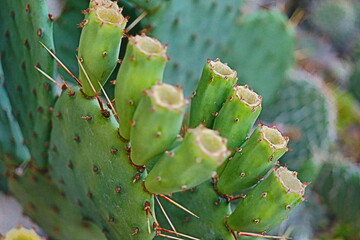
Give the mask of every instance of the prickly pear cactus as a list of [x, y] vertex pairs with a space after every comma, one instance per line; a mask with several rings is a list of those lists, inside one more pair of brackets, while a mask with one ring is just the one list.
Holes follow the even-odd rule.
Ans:
[[[0, 121], [1, 136], [0, 137], [0, 154], [1, 165], [6, 165], [7, 169], [2, 173], [6, 178], [7, 182], [5, 187], [17, 198], [24, 207], [24, 212], [28, 215], [40, 225], [44, 231], [55, 239], [82, 239], [97, 236], [97, 239], [105, 239], [100, 230], [95, 227], [93, 223], [83, 220], [83, 217], [77, 210], [53, 184], [46, 170], [37, 170], [35, 166], [28, 162], [30, 159], [30, 154], [26, 146], [22, 145], [23, 137], [18, 125], [12, 114], [11, 108], [8, 97], [4, 89], [1, 84], [0, 89], [0, 104], [1, 108]], [[12, 239], [13, 234], [6, 235], [5, 239]], [[1, 179], [1, 184], [5, 184], [5, 180]], [[1, 81], [5, 80], [1, 77]]]
[[24, 212], [29, 216], [50, 236], [55, 239], [72, 239], [76, 240], [87, 239], [97, 239], [101, 240], [106, 239], [101, 230], [93, 223], [85, 219], [71, 202], [67, 200], [66, 196], [56, 188], [51, 181], [49, 175], [38, 171], [29, 165], [29, 169], [25, 169], [24, 175], [20, 176], [16, 175], [14, 172], [10, 173], [9, 182], [9, 188], [14, 194], [24, 208]]
[[48, 54], [43, 51], [39, 41], [50, 47], [53, 47], [52, 32], [52, 22], [51, 17], [48, 12], [45, 0], [37, 1], [10, 1], [3, 2], [0, 12], [1, 20], [1, 31], [3, 35], [0, 47], [2, 62], [6, 78], [5, 89], [9, 94], [10, 102], [13, 107], [13, 113], [20, 126], [23, 133], [25, 146], [28, 146], [36, 166], [41, 168], [46, 166], [47, 162], [47, 156], [48, 142], [50, 131], [50, 119], [52, 107], [55, 97], [52, 92], [52, 87], [39, 72], [34, 69], [35, 65], [52, 75], [53, 73], [54, 62]]
[[[320, 194], [321, 199], [335, 216], [340, 220], [340, 222], [346, 230], [344, 236], [347, 239], [358, 239], [360, 236], [359, 226], [360, 206], [358, 202], [359, 197], [359, 191], [357, 190], [360, 186], [360, 171], [359, 167], [352, 163], [343, 160], [341, 161], [332, 161], [325, 163], [321, 170], [321, 173], [317, 179], [315, 186], [315, 191]], [[352, 207], [350, 209], [344, 206], [349, 206], [349, 203]]]
[[[221, 239], [228, 240], [242, 236], [261, 236], [285, 219], [292, 209], [304, 200], [305, 185], [298, 180], [297, 173], [277, 165], [277, 161], [287, 150], [288, 138], [282, 135], [278, 129], [260, 124], [251, 134], [251, 129], [260, 113], [262, 98], [247, 86], [237, 86], [236, 81], [240, 74], [219, 60], [208, 60], [205, 64], [198, 86], [192, 97], [189, 118], [185, 118], [187, 103], [181, 87], [162, 83], [165, 65], [169, 60], [166, 53], [167, 47], [155, 39], [142, 34], [129, 38], [126, 52], [116, 79], [115, 92], [116, 99], [111, 102], [103, 88], [118, 61], [121, 39], [127, 19], [123, 17], [117, 3], [107, 0], [92, 0], [85, 12], [85, 19], [80, 25], [82, 29], [78, 55], [79, 76], [72, 75], [78, 86], [56, 83], [62, 90], [54, 106], [52, 91], [40, 95], [39, 90], [47, 80], [43, 80], [35, 90], [34, 99], [20, 99], [29, 105], [48, 104], [53, 115], [47, 114], [43, 121], [52, 123], [50, 134], [47, 126], [42, 127], [43, 138], [47, 140], [49, 148], [41, 163], [34, 157], [38, 152], [29, 144], [29, 151], [34, 160], [29, 163], [28, 168], [18, 168], [17, 163], [8, 168], [10, 189], [25, 206], [25, 211], [54, 239], [149, 239], [160, 238]], [[281, 80], [285, 70], [292, 64], [292, 31], [281, 14], [276, 12], [260, 12], [243, 20], [247, 25], [241, 27], [237, 25], [239, 36], [246, 37], [254, 26], [261, 26], [261, 32], [268, 32], [267, 23], [283, 43], [281, 51], [289, 53], [279, 57], [280, 66], [266, 65], [267, 75]], [[31, 24], [52, 19], [44, 18], [44, 2], [31, 2], [25, 6], [25, 12], [39, 14], [38, 18], [30, 19]], [[11, 92], [11, 74], [24, 74], [17, 81], [22, 81], [26, 88], [35, 82], [28, 82], [33, 78], [16, 69], [5, 71], [7, 93]], [[54, 54], [54, 47], [49, 36], [48, 42], [43, 42], [44, 50], [34, 46], [40, 60], [48, 59], [46, 51], [64, 67]], [[41, 74], [55, 83], [53, 71], [30, 61]], [[224, 17], [223, 8], [205, 3], [206, 10]], [[36, 130], [37, 122], [30, 126], [22, 125], [23, 119], [18, 116], [17, 120], [21, 126], [26, 140], [29, 129]], [[181, 6], [174, 2], [168, 2], [158, 9], [159, 16], [172, 6]], [[273, 56], [273, 47], [260, 50], [262, 61], [266, 55]], [[159, 198], [165, 199], [175, 205], [176, 209], [161, 205]], [[6, 70], [10, 61], [5, 58], [13, 48], [4, 48]], [[279, 45], [260, 41], [255, 46]], [[17, 7], [7, 1], [5, 11]], [[229, 21], [237, 15], [231, 8], [226, 8], [231, 14]], [[162, 214], [175, 223], [160, 221]], [[223, 39], [224, 44], [237, 40], [231, 33], [231, 40]], [[24, 44], [32, 49], [34, 38]], [[10, 97], [11, 104], [17, 107], [22, 106]], [[241, 199], [232, 210], [230, 202]], [[37, 169], [46, 165], [49, 159], [50, 169]], [[10, 46], [10, 39], [1, 42]], [[240, 72], [244, 79], [251, 76]], [[31, 136], [37, 140], [37, 133]], [[187, 3], [191, 6], [199, 2]], [[279, 84], [271, 81], [271, 86]], [[15, 20], [18, 14], [14, 9]]]
[[350, 0], [325, 0], [323, 1], [315, 1], [311, 6], [311, 12], [310, 19], [312, 24], [321, 32], [328, 37], [338, 46], [344, 48], [348, 47], [344, 45], [351, 45], [350, 39], [351, 41], [355, 40], [355, 36], [360, 30], [357, 25], [359, 15], [358, 17], [356, 10], [356, 6], [360, 3]]

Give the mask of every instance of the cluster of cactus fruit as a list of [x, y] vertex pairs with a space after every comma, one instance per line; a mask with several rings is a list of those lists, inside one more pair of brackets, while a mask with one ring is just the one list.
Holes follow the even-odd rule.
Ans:
[[[219, 60], [208, 60], [205, 64], [197, 89], [192, 94], [189, 115], [187, 109], [189, 100], [185, 98], [181, 87], [162, 83], [163, 73], [167, 62], [166, 47], [157, 40], [144, 35], [129, 36], [126, 52], [117, 75], [114, 102], [109, 99], [103, 87], [117, 64], [122, 36], [127, 20], [116, 3], [108, 0], [91, 0], [85, 19], [81, 24], [82, 30], [78, 52], [79, 77], [72, 76], [79, 86], [56, 82], [52, 77], [51, 65], [48, 69], [37, 63], [35, 69], [59, 86], [62, 92], [49, 113], [37, 107], [39, 119], [26, 125], [36, 141], [45, 140], [45, 154], [40, 155], [34, 143], [26, 144], [33, 159], [21, 175], [15, 169], [23, 159], [17, 153], [12, 156], [20, 161], [7, 161], [10, 191], [25, 205], [25, 210], [54, 239], [149, 239], [158, 238], [181, 239], [236, 239], [240, 236], [261, 236], [285, 219], [291, 210], [304, 200], [305, 185], [297, 179], [297, 174], [279, 165], [277, 161], [287, 150], [288, 138], [283, 136], [276, 128], [260, 124], [250, 133], [261, 111], [261, 97], [246, 86], [237, 85], [237, 72]], [[52, 93], [41, 94], [44, 82], [33, 88], [37, 104], [51, 105], [54, 100]], [[51, 118], [51, 125], [46, 123], [41, 135], [35, 132], [36, 123], [43, 121], [49, 123]], [[45, 41], [42, 46], [62, 65]], [[5, 88], [10, 89], [10, 80], [5, 79]], [[240, 199], [233, 211], [230, 204]], [[23, 117], [15, 113], [15, 119]], [[45, 60], [44, 53], [39, 53]], [[82, 227], [88, 230], [77, 230]]]

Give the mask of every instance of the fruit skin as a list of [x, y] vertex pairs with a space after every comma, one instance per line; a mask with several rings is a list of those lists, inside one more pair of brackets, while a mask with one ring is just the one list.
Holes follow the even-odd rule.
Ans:
[[145, 92], [144, 96], [142, 97], [136, 110], [133, 117], [134, 124], [131, 128], [131, 159], [133, 163], [140, 166], [149, 164], [150, 160], [169, 149], [170, 145], [174, 143], [180, 132], [185, 112], [186, 102], [183, 95], [182, 89], [166, 84], [157, 84]]
[[[166, 47], [161, 45], [161, 44], [158, 40], [152, 39], [146, 36], [139, 36], [130, 37], [125, 56], [123, 60], [117, 76], [115, 90], [115, 99], [116, 97], [115, 105], [119, 114], [120, 134], [123, 138], [129, 140], [130, 136], [131, 121], [132, 121], [135, 110], [138, 105], [142, 95], [142, 91], [150, 88], [158, 82], [162, 82], [164, 68], [167, 61], [166, 51]], [[150, 48], [146, 49], [149, 43]]]
[[[223, 194], [232, 194], [250, 187], [254, 185], [269, 172], [270, 169], [274, 167], [277, 161], [287, 150], [287, 143], [288, 139], [286, 139], [276, 130], [263, 125], [259, 125], [232, 158], [226, 161], [218, 170], [219, 178], [217, 184], [218, 191]], [[276, 136], [281, 142], [281, 146], [275, 146], [272, 139], [268, 139], [265, 134], [268, 130], [280, 136]]]
[[214, 60], [216, 61], [208, 60], [204, 66], [201, 77], [200, 81], [194, 94], [192, 100], [190, 114], [189, 127], [197, 127], [200, 123], [209, 128], [213, 127], [212, 126], [216, 115], [221, 108], [222, 104], [229, 95], [233, 86], [237, 80], [237, 73], [225, 64], [218, 59]]
[[[82, 59], [82, 63], [91, 82], [97, 93], [102, 89], [100, 85], [104, 85], [110, 76], [117, 64], [123, 32], [127, 21], [121, 14], [122, 10], [118, 5], [113, 3], [105, 5], [106, 4], [101, 2], [107, 2], [109, 1], [91, 0], [89, 8], [86, 11], [86, 16], [84, 20], [80, 25], [82, 28], [79, 45], [79, 58]], [[94, 92], [91, 86], [88, 82], [87, 78], [84, 72], [80, 71], [79, 79], [81, 82], [83, 87], [82, 89], [85, 94], [89, 96], [94, 96]]]
[[233, 88], [230, 94], [224, 103], [215, 119], [213, 129], [218, 130], [221, 136], [225, 137], [228, 140], [227, 145], [230, 150], [234, 151], [241, 146], [246, 139], [255, 122], [260, 114], [262, 108], [261, 105], [261, 97], [252, 91], [249, 90], [247, 85], [245, 86], [237, 86]]
[[145, 186], [148, 191], [158, 194], [170, 194], [176, 192], [185, 190], [197, 186], [213, 176], [217, 167], [228, 157], [229, 153], [226, 147], [226, 140], [218, 135], [215, 131], [208, 129], [201, 125], [194, 129], [188, 129], [183, 141], [174, 148], [162, 155], [145, 180]]
[[[304, 192], [305, 188], [299, 180], [297, 180], [299, 185], [296, 189], [291, 189], [282, 182], [282, 178], [279, 176], [280, 172], [287, 171], [286, 174], [296, 174], [296, 172], [289, 171], [285, 168], [281, 167], [280, 168], [273, 170], [270, 175], [253, 189], [247, 193], [245, 198], [241, 200], [241, 201], [233, 213], [229, 217], [226, 222], [231, 229], [239, 231], [260, 233], [262, 232], [266, 232], [271, 229], [285, 219], [289, 212], [287, 212], [295, 207], [304, 200]], [[297, 179], [295, 175], [293, 179]]]

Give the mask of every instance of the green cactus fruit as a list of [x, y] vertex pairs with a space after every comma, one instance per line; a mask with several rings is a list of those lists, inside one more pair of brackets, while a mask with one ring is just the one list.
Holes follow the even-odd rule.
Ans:
[[35, 231], [31, 229], [27, 229], [22, 227], [12, 228], [9, 232], [7, 232], [3, 240], [41, 240], [41, 238]]
[[53, 76], [54, 62], [48, 54], [38, 42], [42, 42], [50, 48], [53, 48], [52, 26], [52, 18], [49, 18], [45, 0], [30, 0], [28, 1], [2, 1], [0, 11], [0, 19], [1, 23], [0, 30], [2, 34], [5, 34], [0, 41], [1, 60], [3, 65], [5, 78], [5, 88], [8, 94], [13, 110], [14, 117], [18, 122], [23, 133], [25, 146], [27, 145], [38, 168], [47, 166], [47, 156], [48, 142], [50, 131], [50, 126], [51, 110], [55, 97], [52, 91], [52, 87], [38, 71], [33, 66], [37, 66]]
[[96, 92], [100, 91], [101, 87], [99, 84], [104, 85], [117, 64], [120, 50], [120, 46], [124, 28], [127, 22], [126, 18], [122, 17], [121, 10], [116, 3], [109, 0], [91, 0], [90, 6], [86, 12], [86, 18], [80, 25], [83, 29], [81, 33], [79, 48], [79, 57], [90, 80], [93, 86], [88, 82], [87, 77], [84, 71], [80, 71], [80, 75], [79, 79], [82, 84], [82, 91], [88, 96], [94, 96], [94, 88]]
[[248, 192], [246, 196], [238, 205], [233, 213], [227, 218], [227, 225], [232, 229], [237, 231], [261, 233], [266, 232], [284, 220], [291, 210], [304, 200], [305, 185], [300, 182], [297, 177], [297, 173], [288, 170], [284, 167], [279, 167], [272, 172], [265, 180], [258, 184], [255, 188]]
[[307, 182], [313, 181], [320, 168], [322, 161], [322, 155], [327, 152], [336, 139], [336, 112], [333, 97], [322, 80], [316, 76], [302, 70], [297, 70], [290, 73], [283, 87], [282, 91], [277, 94], [275, 101], [264, 110], [262, 116], [263, 121], [275, 124], [291, 139], [289, 147], [293, 151], [289, 151], [280, 161], [285, 164], [290, 168], [298, 171], [301, 180]]
[[247, 85], [244, 86], [237, 86], [233, 88], [230, 95], [225, 102], [222, 107], [215, 119], [213, 129], [218, 130], [221, 136], [225, 137], [228, 141], [227, 145], [229, 149], [233, 151], [241, 146], [246, 139], [261, 111], [261, 97], [251, 90], [250, 90]]
[[216, 115], [221, 108], [226, 99], [229, 95], [233, 86], [237, 80], [237, 73], [225, 64], [218, 59], [214, 61], [208, 60], [203, 69], [202, 75], [200, 81], [192, 99], [190, 114], [190, 118], [189, 127], [197, 127], [200, 123], [209, 128], [213, 127], [212, 126]]
[[119, 113], [120, 135], [129, 141], [131, 124], [135, 110], [139, 102], [142, 95], [142, 91], [150, 88], [158, 82], [162, 82], [164, 68], [167, 61], [166, 50], [166, 46], [164, 46], [157, 40], [144, 35], [140, 36], [139, 35], [134, 37], [130, 37], [126, 52], [116, 79], [115, 94], [116, 100], [115, 102], [117, 110]]
[[145, 188], [152, 193], [161, 194], [167, 194], [185, 190], [196, 186], [213, 176], [217, 168], [225, 159], [230, 154], [226, 147], [226, 139], [219, 136], [217, 132], [206, 128], [201, 125], [199, 127], [192, 129], [188, 129], [183, 141], [178, 146], [171, 150], [166, 152], [158, 161], [145, 180]]
[[275, 128], [270, 128], [260, 124], [254, 131], [232, 158], [225, 162], [225, 166], [221, 168], [223, 170], [217, 174], [219, 174], [217, 185], [218, 191], [223, 194], [231, 194], [248, 188], [254, 185], [269, 172], [270, 169], [275, 166], [277, 161], [287, 150], [288, 138], [282, 136], [280, 132]]
[[148, 230], [147, 215], [146, 210], [153, 208], [153, 200], [151, 195], [143, 190], [142, 179], [146, 174], [143, 168], [139, 169], [130, 164], [128, 157], [127, 144], [121, 141], [118, 134], [118, 123], [113, 115], [109, 116], [100, 110], [96, 99], [86, 99], [78, 89], [74, 89], [74, 96], [63, 93], [55, 105], [54, 111], [58, 117], [54, 117], [51, 144], [52, 150], [49, 155], [52, 168], [52, 175], [55, 182], [71, 201], [77, 204], [82, 214], [95, 222], [104, 232], [108, 239], [152, 239], [155, 232]]
[[51, 181], [50, 176], [42, 171], [37, 170], [32, 166], [27, 167], [29, 168], [23, 170], [23, 175], [18, 176], [12, 170], [9, 179], [9, 187], [11, 191], [24, 208], [24, 212], [34, 220], [52, 239], [61, 240], [67, 239], [78, 240], [91, 239], [104, 240], [106, 239], [100, 229], [94, 224], [83, 217], [73, 204], [65, 197], [64, 193], [59, 191], [55, 185]]
[[131, 159], [134, 164], [139, 165], [147, 165], [151, 159], [164, 152], [174, 142], [180, 131], [185, 113], [186, 101], [183, 96], [182, 89], [166, 84], [160, 83], [145, 91], [145, 94], [140, 101], [138, 106], [134, 114], [133, 123], [130, 136], [131, 142]]

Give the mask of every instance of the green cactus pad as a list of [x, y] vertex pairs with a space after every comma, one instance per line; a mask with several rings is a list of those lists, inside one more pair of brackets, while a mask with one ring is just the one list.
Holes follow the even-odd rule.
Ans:
[[154, 235], [153, 231], [148, 232], [147, 218], [144, 206], [148, 203], [153, 206], [152, 196], [144, 191], [141, 180], [146, 173], [132, 166], [128, 158], [127, 144], [121, 141], [118, 135], [118, 124], [113, 116], [104, 116], [99, 107], [98, 102], [94, 99], [90, 100], [85, 98], [79, 91], [75, 89], [75, 95], [71, 96], [65, 93], [62, 94], [54, 109], [58, 117], [54, 117], [51, 144], [50, 162], [52, 166], [52, 175], [59, 188], [63, 190], [70, 200], [77, 204], [83, 215], [93, 220], [104, 232], [108, 239], [152, 239]]
[[1, 155], [3, 159], [0, 159], [0, 161], [3, 160], [8, 164], [18, 165], [24, 162], [29, 161], [31, 157], [29, 152], [27, 148], [23, 144], [23, 137], [18, 123], [14, 117], [12, 109], [8, 95], [4, 87], [4, 78], [2, 70], [1, 61], [0, 62], [0, 147], [2, 151]]
[[134, 113], [142, 95], [142, 91], [150, 88], [158, 82], [162, 82], [163, 73], [167, 59], [165, 46], [161, 45], [161, 43], [155, 39], [143, 35], [141, 36], [130, 37], [126, 52], [116, 79], [115, 94], [116, 100], [115, 102], [117, 110], [119, 113], [120, 135], [129, 141], [130, 135], [130, 128]]
[[341, 155], [337, 162], [333, 160], [328, 162], [323, 165], [317, 179], [314, 182], [314, 189], [316, 193], [318, 193], [321, 200], [330, 211], [330, 212], [336, 216], [338, 221], [348, 227], [349, 233], [353, 235], [353, 237], [348, 239], [356, 239], [360, 237], [360, 231], [359, 227], [360, 221], [360, 206], [359, 204], [360, 194], [358, 190], [360, 187], [360, 169], [358, 165], [345, 161]]
[[227, 165], [221, 168], [223, 172], [219, 172], [219, 178], [217, 184], [218, 191], [223, 194], [231, 194], [248, 188], [256, 184], [261, 178], [265, 177], [266, 173], [275, 165], [277, 160], [287, 151], [287, 146], [288, 138], [282, 136], [280, 132], [277, 129], [268, 127], [260, 124], [254, 131], [249, 138], [237, 151], [233, 157], [223, 164]]
[[233, 230], [244, 232], [248, 232], [261, 233], [266, 232], [278, 224], [285, 219], [293, 208], [303, 201], [304, 197], [305, 186], [297, 179], [297, 173], [290, 171], [283, 167], [280, 167], [272, 172], [265, 180], [257, 185], [254, 189], [247, 193], [246, 197], [240, 202], [234, 212], [227, 218], [227, 225]]
[[[104, 85], [117, 64], [120, 50], [120, 46], [124, 28], [127, 22], [126, 18], [122, 17], [121, 10], [116, 3], [109, 0], [92, 0], [90, 3], [90, 7], [87, 11], [84, 21], [80, 25], [83, 29], [81, 34], [79, 46], [79, 57], [81, 60], [86, 72], [94, 87], [96, 92], [100, 91], [101, 87], [98, 82], [102, 85]], [[85, 94], [89, 96], [94, 96], [95, 93], [90, 85], [84, 72], [80, 70], [80, 75], [79, 79], [81, 82], [83, 87], [82, 89]]]
[[170, 151], [167, 151], [158, 161], [145, 180], [145, 186], [148, 191], [158, 194], [167, 194], [188, 189], [200, 184], [214, 175], [216, 169], [225, 159], [230, 154], [226, 147], [226, 139], [218, 136], [217, 132], [206, 128], [201, 125], [194, 129], [188, 129], [183, 141], [176, 147]]
[[180, 131], [185, 111], [186, 102], [183, 96], [182, 89], [166, 84], [157, 84], [147, 91], [140, 101], [133, 118], [134, 124], [131, 129], [131, 158], [133, 163], [137, 165], [147, 165], [151, 159], [167, 150], [172, 143], [174, 142]]
[[20, 1], [2, 1], [0, 11], [0, 18], [1, 24], [0, 29], [2, 36], [0, 42], [1, 59], [4, 69], [5, 81], [6, 79], [5, 88], [8, 93], [13, 110], [14, 116], [17, 120], [23, 133], [24, 139], [24, 143], [28, 146], [37, 167], [45, 167], [47, 163], [47, 154], [50, 126], [51, 110], [55, 97], [52, 91], [52, 87], [39, 72], [34, 69], [35, 65], [53, 76], [54, 62], [39, 42], [43, 43], [51, 49], [53, 49], [52, 27], [52, 22], [48, 15], [48, 9], [44, 0], [22, 0]]
[[[170, 218], [177, 231], [203, 240], [215, 240], [213, 239], [233, 240], [234, 238], [225, 225], [225, 217], [231, 214], [230, 204], [225, 199], [218, 196], [209, 180], [192, 189], [182, 192], [174, 193], [171, 198], [173, 200], [184, 206], [191, 211], [199, 216], [199, 219], [189, 214], [163, 199], [159, 198], [163, 207]], [[158, 208], [156, 210], [159, 223], [166, 228], [170, 229], [170, 227], [163, 215], [162, 211]]]
[[215, 61], [208, 60], [203, 69], [202, 75], [196, 91], [192, 99], [190, 114], [190, 120], [189, 127], [196, 127], [200, 124], [202, 124], [209, 128], [211, 128], [213, 124], [215, 116], [221, 108], [226, 99], [229, 95], [233, 86], [237, 80], [237, 73], [225, 64], [216, 59]]
[[48, 174], [43, 172], [40, 172], [30, 166], [29, 168], [25, 169], [23, 175], [19, 176], [12, 172], [9, 178], [9, 186], [10, 190], [22, 205], [24, 208], [24, 212], [34, 220], [48, 235], [57, 240], [63, 240], [67, 239], [78, 240], [90, 239], [105, 240], [106, 238], [97, 226], [83, 217], [73, 204], [65, 197], [64, 193], [60, 192], [52, 182]]
[[220, 110], [218, 115], [215, 119], [213, 129], [218, 130], [221, 136], [225, 137], [228, 141], [227, 145], [230, 150], [234, 151], [235, 149], [240, 147], [245, 140], [253, 126], [261, 111], [261, 97], [254, 92], [249, 89], [247, 85], [245, 86], [238, 86], [234, 87], [230, 95]]
[[351, 44], [352, 40], [356, 38], [356, 34], [360, 31], [357, 25], [357, 16], [355, 4], [359, 4], [355, 1], [347, 0], [324, 0], [322, 1], [316, 1], [309, 5], [311, 8], [309, 16], [310, 23], [315, 26], [316, 30], [324, 34], [332, 40], [335, 43], [333, 44], [342, 47], [346, 47], [342, 45]]

